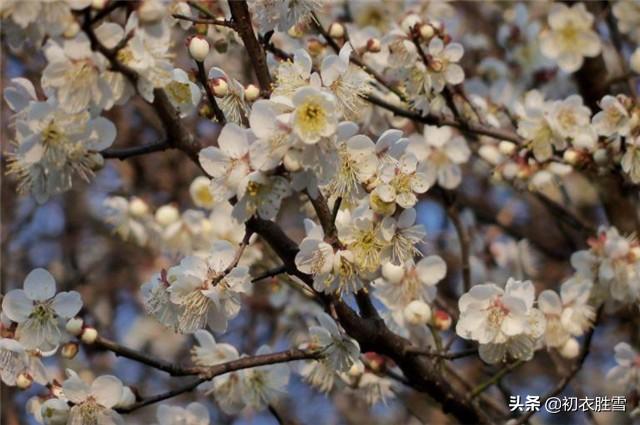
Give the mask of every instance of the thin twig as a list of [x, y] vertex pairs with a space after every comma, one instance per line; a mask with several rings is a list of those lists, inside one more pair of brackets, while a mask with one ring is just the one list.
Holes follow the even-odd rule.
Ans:
[[476, 397], [482, 393], [487, 389], [493, 385], [498, 383], [504, 376], [514, 370], [526, 362], [522, 360], [518, 360], [504, 367], [498, 372], [485, 382], [481, 384], [477, 387], [471, 392], [470, 397], [472, 399]]
[[99, 152], [106, 159], [115, 159], [124, 160], [133, 157], [166, 150], [172, 148], [171, 144], [166, 141], [161, 141], [163, 142], [152, 143], [144, 145], [124, 148], [112, 148]]
[[437, 352], [430, 350], [426, 350], [415, 347], [409, 347], [405, 349], [406, 353], [423, 356], [430, 357], [452, 360], [458, 359], [475, 355], [479, 352], [476, 348], [464, 350], [459, 352], [454, 353], [450, 352]]
[[286, 268], [284, 265], [278, 267], [271, 270], [269, 270], [262, 274], [257, 276], [250, 281], [254, 283], [264, 279], [270, 278], [286, 272]]
[[172, 17], [179, 20], [183, 20], [198, 24], [202, 24], [222, 26], [230, 28], [235, 30], [235, 25], [232, 21], [206, 18], [194, 18], [179, 14], [173, 14]]
[[466, 228], [461, 219], [458, 209], [453, 202], [447, 209], [447, 213], [454, 227], [457, 234], [460, 246], [461, 261], [461, 265], [463, 280], [463, 286], [464, 292], [468, 292], [472, 287], [471, 278], [470, 253], [470, 238]]

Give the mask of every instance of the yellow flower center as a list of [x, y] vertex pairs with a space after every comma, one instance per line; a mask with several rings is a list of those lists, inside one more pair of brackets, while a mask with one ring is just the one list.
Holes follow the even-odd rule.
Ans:
[[318, 101], [314, 99], [310, 99], [300, 106], [298, 114], [298, 122], [299, 126], [303, 131], [305, 133], [319, 133], [326, 124], [326, 112]]
[[191, 102], [191, 91], [189, 87], [189, 84], [176, 81], [171, 81], [166, 87], [167, 92], [179, 103], [186, 103]]

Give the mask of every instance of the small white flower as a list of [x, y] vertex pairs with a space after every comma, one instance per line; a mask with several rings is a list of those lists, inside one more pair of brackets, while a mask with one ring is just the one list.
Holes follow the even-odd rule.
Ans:
[[70, 408], [67, 402], [58, 398], [51, 398], [43, 402], [39, 411], [45, 425], [65, 425], [68, 423]]
[[324, 356], [321, 362], [325, 362], [329, 365], [331, 369], [339, 372], [349, 370], [354, 363], [358, 361], [360, 354], [360, 347], [358, 342], [348, 336], [341, 333], [336, 323], [330, 316], [325, 313], [319, 313], [316, 318], [320, 326], [311, 326], [309, 329], [311, 346], [317, 348], [321, 348]]
[[621, 160], [621, 166], [623, 170], [629, 177], [632, 182], [636, 184], [640, 184], [640, 136], [636, 136], [635, 138], [631, 137], [626, 137], [626, 151]]
[[390, 243], [385, 237], [381, 224], [377, 221], [372, 210], [366, 204], [362, 204], [352, 212], [345, 210], [339, 211], [336, 220], [336, 225], [340, 241], [347, 247], [349, 253], [346, 257], [356, 265], [358, 271], [362, 273], [375, 272], [382, 265], [381, 260], [385, 247]]
[[295, 49], [293, 56], [293, 61], [288, 60], [280, 63], [277, 68], [275, 74], [275, 82], [272, 97], [284, 96], [285, 97], [291, 97], [299, 89], [309, 84], [313, 64], [308, 52], [304, 49]]
[[417, 244], [423, 241], [426, 236], [423, 224], [415, 224], [417, 216], [416, 210], [412, 208], [404, 209], [397, 217], [388, 216], [383, 219], [381, 225], [382, 237], [389, 242], [383, 253], [383, 258], [388, 260], [395, 264], [402, 264], [413, 259], [416, 256], [422, 255], [416, 247]]
[[42, 385], [46, 385], [48, 381], [47, 372], [41, 360], [42, 353], [37, 350], [26, 350], [21, 343], [14, 339], [6, 338], [0, 338], [0, 379], [5, 385], [12, 386], [17, 386], [19, 376], [27, 376], [34, 381]]
[[594, 115], [592, 122], [593, 126], [599, 135], [607, 136], [608, 137], [616, 134], [622, 136], [627, 136], [631, 129], [631, 120], [628, 112], [618, 98], [610, 95], [606, 95], [601, 100], [600, 105], [601, 111]]
[[[191, 351], [193, 360], [196, 365], [208, 367], [231, 361], [236, 360], [240, 357], [238, 352], [235, 347], [229, 344], [216, 342], [213, 336], [208, 331], [202, 330], [197, 330], [194, 335], [198, 343]], [[217, 376], [210, 382], [203, 384], [206, 394], [213, 394], [217, 402], [223, 411], [229, 414], [233, 414], [239, 412], [244, 406], [241, 396], [240, 372], [232, 372]]]
[[213, 208], [215, 204], [215, 199], [212, 193], [211, 194], [210, 180], [203, 176], [199, 176], [194, 179], [191, 184], [189, 190], [191, 198], [195, 205], [202, 208], [209, 209]]
[[333, 269], [334, 255], [334, 251], [332, 246], [324, 241], [324, 233], [321, 226], [308, 219], [304, 219], [304, 223], [307, 236], [300, 242], [300, 249], [295, 258], [296, 267], [302, 272], [314, 275], [329, 273]]
[[426, 175], [426, 179], [419, 180], [421, 190], [424, 186], [430, 187], [437, 181], [440, 186], [447, 189], [452, 189], [458, 186], [462, 180], [462, 174], [460, 166], [468, 161], [471, 153], [464, 138], [460, 136], [453, 137], [453, 133], [451, 127], [424, 126], [424, 136], [411, 135], [407, 151], [413, 153], [419, 162], [423, 162], [427, 165], [422, 172]]
[[569, 74], [578, 70], [582, 65], [585, 57], [595, 57], [601, 52], [601, 42], [597, 34], [592, 28], [594, 16], [588, 12], [584, 4], [577, 3], [570, 7], [561, 3], [554, 3], [551, 7], [548, 17], [549, 29], [543, 32], [540, 39], [542, 53], [549, 58], [556, 60], [561, 69]]
[[232, 265], [237, 249], [227, 241], [215, 241], [210, 251], [204, 258], [196, 256], [185, 257], [178, 266], [174, 266], [167, 271], [167, 280], [170, 284], [167, 289], [171, 302], [179, 306], [179, 312], [177, 320], [177, 331], [184, 333], [191, 333], [208, 325], [213, 329], [221, 332], [227, 329], [227, 321], [237, 315], [240, 309], [241, 301], [241, 295], [249, 290], [249, 275], [247, 267], [239, 266], [226, 273], [227, 268]]
[[375, 146], [372, 140], [368, 137], [364, 135], [354, 135], [344, 142], [338, 142], [338, 148], [339, 162], [337, 171], [328, 185], [326, 191], [333, 196], [342, 198], [346, 205], [350, 205], [362, 191], [361, 184], [364, 184], [373, 179], [377, 169], [379, 161], [375, 151]]
[[292, 114], [292, 128], [297, 137], [305, 144], [316, 144], [321, 138], [330, 136], [335, 133], [337, 126], [338, 114], [335, 96], [310, 86], [298, 89], [293, 96], [292, 100], [294, 110]]
[[10, 153], [9, 173], [14, 174], [20, 179], [19, 190], [24, 192], [30, 191], [38, 203], [44, 203], [52, 196], [70, 189], [72, 184], [72, 179], [76, 174], [87, 181], [94, 171], [101, 164], [102, 158], [98, 153], [112, 145], [116, 135], [116, 128], [112, 122], [103, 117], [92, 118], [88, 112], [73, 114], [65, 112], [52, 102], [31, 102], [16, 115], [16, 130], [15, 151]]
[[17, 289], [9, 291], [2, 300], [2, 310], [7, 317], [18, 324], [16, 331], [16, 337], [25, 348], [46, 351], [54, 350], [63, 339], [61, 319], [68, 319], [74, 317], [82, 307], [82, 301], [79, 293], [75, 291], [56, 293], [56, 284], [52, 275], [44, 269], [39, 268], [31, 271], [27, 276], [24, 282], [24, 289]]
[[[283, 363], [277, 363], [240, 370], [241, 382], [241, 397], [247, 407], [258, 410], [264, 409], [271, 403], [278, 399], [280, 395], [285, 393], [289, 381], [290, 373], [289, 366]], [[265, 346], [261, 346], [255, 354], [262, 355], [271, 353], [270, 347]]]
[[288, 114], [278, 114], [276, 104], [267, 100], [259, 100], [253, 104], [249, 120], [252, 132], [256, 136], [257, 140], [251, 144], [250, 151], [250, 161], [253, 168], [262, 171], [267, 171], [276, 168], [281, 162], [293, 144], [294, 140], [291, 134], [291, 130], [288, 125]]
[[479, 350], [480, 357], [488, 363], [496, 363], [505, 360], [507, 353], [516, 359], [530, 360], [533, 356], [536, 343], [544, 332], [545, 324], [544, 315], [537, 309], [533, 308], [534, 298], [534, 291], [533, 284], [529, 281], [517, 281], [513, 279], [509, 279], [504, 290], [493, 283], [484, 284], [475, 286], [459, 299], [460, 316], [456, 329], [457, 334], [463, 338], [477, 341], [480, 345]]
[[[548, 122], [555, 136], [564, 140], [575, 140], [583, 129], [589, 127], [591, 115], [590, 109], [583, 104], [582, 96], [577, 95], [572, 95], [561, 101], [555, 101], [550, 104], [548, 110]], [[556, 144], [560, 149], [564, 148], [560, 145]]]
[[108, 375], [99, 376], [89, 385], [80, 379], [80, 377], [73, 371], [67, 370], [69, 377], [64, 382], [62, 386], [64, 397], [74, 404], [69, 413], [69, 423], [74, 424], [84, 424], [89, 423], [99, 425], [124, 424], [122, 418], [113, 409], [121, 398], [123, 387], [122, 382], [114, 376]]
[[210, 425], [210, 416], [207, 407], [200, 403], [196, 402], [193, 402], [188, 404], [185, 408], [178, 406], [172, 406], [164, 404], [159, 405], [157, 409], [156, 416], [159, 425], [176, 425], [180, 424], [189, 425]]
[[191, 81], [184, 70], [177, 68], [172, 71], [172, 79], [164, 88], [166, 94], [169, 100], [179, 113], [181, 117], [186, 117], [194, 112], [200, 102], [202, 94], [200, 89], [196, 84]]
[[628, 343], [622, 342], [615, 345], [615, 358], [618, 365], [611, 369], [607, 374], [607, 379], [615, 382], [624, 388], [624, 391], [637, 391], [640, 387], [640, 356]]
[[375, 281], [375, 295], [379, 298], [390, 308], [403, 308], [413, 301], [418, 300], [428, 303], [434, 302], [436, 294], [436, 284], [445, 277], [447, 269], [444, 260], [438, 256], [429, 256], [422, 259], [416, 264], [409, 262], [403, 265], [395, 265], [391, 263], [384, 264], [382, 268], [382, 278]]
[[238, 194], [239, 199], [233, 210], [233, 216], [242, 223], [257, 212], [260, 217], [266, 220], [274, 220], [279, 212], [282, 201], [291, 193], [290, 183], [286, 178], [279, 176], [270, 176], [258, 171], [249, 174], [245, 184], [241, 186], [245, 189]]
[[385, 203], [396, 202], [401, 208], [411, 208], [416, 204], [418, 200], [416, 195], [424, 193], [430, 188], [433, 183], [433, 174], [429, 175], [428, 166], [423, 163], [419, 163], [416, 157], [411, 153], [405, 153], [396, 164], [386, 164], [381, 168], [379, 178], [380, 182], [376, 187], [372, 193]]
[[245, 188], [246, 178], [250, 174], [249, 154], [249, 141], [246, 130], [233, 123], [229, 123], [223, 127], [218, 138], [218, 147], [207, 147], [199, 152], [199, 161], [204, 170], [212, 177], [212, 185], [214, 196], [218, 195], [225, 200], [243, 193]]
[[141, 214], [133, 208], [134, 200], [128, 201], [125, 197], [116, 196], [106, 198], [103, 203], [104, 211], [104, 220], [114, 227], [114, 232], [120, 236], [124, 240], [133, 239], [138, 245], [145, 246], [149, 239], [149, 230], [146, 225], [151, 218], [149, 214]]
[[339, 111], [346, 119], [355, 120], [361, 117], [366, 108], [366, 103], [363, 96], [370, 91], [368, 83], [369, 78], [365, 72], [360, 68], [350, 63], [350, 56], [353, 50], [349, 43], [345, 43], [337, 56], [332, 54], [325, 56], [322, 62], [320, 71], [323, 85], [329, 89], [336, 97], [338, 102]]
[[595, 309], [588, 303], [592, 286], [591, 282], [572, 279], [565, 282], [561, 287], [560, 296], [552, 290], [545, 290], [539, 295], [538, 302], [539, 309], [544, 313], [546, 320], [545, 341], [548, 347], [562, 348], [571, 336], [581, 336], [591, 326], [595, 316]]
[[635, 0], [631, 1], [618, 1], [613, 4], [612, 9], [613, 13], [617, 20], [617, 25], [621, 33], [627, 34], [627, 35], [638, 44], [640, 41], [640, 3]]
[[430, 56], [425, 83], [426, 92], [432, 91], [436, 93], [442, 92], [447, 84], [457, 85], [463, 82], [465, 76], [462, 67], [457, 63], [463, 56], [464, 50], [461, 44], [457, 43], [450, 43], [445, 46], [443, 40], [437, 37], [433, 37], [429, 43], [428, 48], [426, 53]]

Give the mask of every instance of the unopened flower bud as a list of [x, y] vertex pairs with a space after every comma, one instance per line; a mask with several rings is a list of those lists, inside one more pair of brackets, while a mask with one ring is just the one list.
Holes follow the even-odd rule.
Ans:
[[303, 36], [304, 34], [303, 26], [299, 24], [298, 24], [291, 26], [288, 31], [288, 35], [294, 38], [299, 38]]
[[229, 88], [226, 80], [222, 78], [214, 78], [216, 79], [209, 80], [209, 84], [215, 96], [220, 98], [225, 97], [228, 93]]
[[634, 260], [640, 260], [640, 246], [635, 246], [630, 249], [630, 254], [633, 256]]
[[568, 149], [563, 153], [563, 157], [564, 161], [571, 165], [575, 165], [577, 164], [579, 159], [579, 155], [578, 152], [572, 149]]
[[302, 168], [301, 157], [301, 152], [297, 150], [291, 150], [287, 152], [283, 158], [283, 164], [287, 171], [294, 172], [298, 171]]
[[82, 333], [83, 325], [83, 319], [79, 318], [75, 317], [77, 318], [72, 318], [68, 320], [65, 326], [66, 329], [68, 333], [74, 336], [78, 336]]
[[404, 267], [401, 265], [396, 265], [390, 262], [388, 262], [382, 265], [382, 274], [386, 280], [388, 280], [390, 283], [397, 284], [401, 281], [404, 276]]
[[498, 146], [499, 151], [504, 155], [509, 156], [510, 156], [514, 154], [517, 148], [516, 144], [506, 141], [501, 141]]
[[98, 336], [98, 333], [96, 329], [92, 327], [86, 327], [83, 331], [80, 338], [83, 343], [88, 344], [93, 344], [96, 340]]
[[318, 39], [314, 38], [311, 38], [307, 43], [307, 49], [310, 55], [313, 57], [319, 56], [324, 51], [325, 47]]
[[367, 51], [373, 53], [377, 53], [381, 51], [381, 43], [379, 39], [377, 38], [371, 38], [367, 40], [366, 47]]
[[77, 354], [79, 350], [79, 347], [77, 343], [73, 342], [68, 342], [70, 343], [67, 343], [62, 346], [61, 353], [64, 358], [70, 359], [74, 358]]
[[424, 24], [420, 26], [419, 31], [421, 37], [425, 40], [430, 40], [435, 34], [435, 30], [432, 25], [428, 24]]
[[208, 42], [206, 39], [196, 36], [191, 39], [188, 49], [190, 54], [193, 59], [199, 62], [203, 62], [209, 53], [210, 47]]
[[92, 0], [91, 7], [94, 9], [98, 10], [102, 10], [105, 6], [108, 0]]
[[340, 39], [344, 37], [345, 33], [345, 29], [343, 25], [339, 22], [335, 22], [330, 25], [329, 30], [329, 34], [332, 38], [336, 38]]
[[141, 217], [147, 214], [149, 210], [148, 205], [141, 199], [137, 197], [133, 197], [129, 204], [129, 212], [132, 216], [137, 217]]
[[565, 358], [570, 359], [576, 358], [580, 352], [580, 346], [578, 342], [575, 338], [569, 338], [566, 342], [559, 350], [560, 354]]
[[33, 381], [33, 377], [29, 374], [25, 372], [22, 372], [17, 376], [16, 381], [16, 386], [20, 389], [24, 390], [29, 388], [32, 385]]
[[444, 331], [448, 330], [451, 326], [452, 322], [451, 316], [445, 311], [440, 309], [437, 309], [434, 314], [433, 321], [434, 326], [439, 330]]
[[166, 205], [159, 207], [155, 214], [155, 218], [158, 223], [163, 226], [167, 226], [179, 220], [179, 212], [175, 206], [171, 205]]
[[367, 361], [368, 366], [375, 372], [379, 372], [383, 370], [385, 366], [385, 358], [377, 353], [373, 352], [366, 352], [363, 356]]
[[638, 47], [631, 56], [630, 59], [630, 66], [633, 71], [640, 74], [640, 47]]
[[603, 165], [607, 164], [608, 160], [608, 153], [606, 149], [602, 148], [598, 149], [594, 152], [593, 157], [594, 161], [599, 165]]
[[255, 101], [259, 97], [260, 93], [260, 90], [255, 85], [251, 84], [249, 84], [244, 90], [244, 97], [246, 101], [251, 102]]
[[89, 154], [87, 164], [90, 168], [91, 170], [95, 172], [101, 170], [104, 166], [104, 160], [103, 156], [99, 153], [95, 152]]
[[352, 365], [348, 372], [349, 375], [353, 377], [358, 377], [362, 375], [364, 373], [365, 369], [363, 363], [359, 361], [357, 361]]
[[80, 26], [79, 25], [75, 19], [71, 19], [64, 31], [63, 36], [66, 38], [73, 38], [77, 35], [80, 30]]
[[406, 306], [403, 312], [405, 320], [410, 324], [415, 325], [423, 325], [429, 322], [431, 315], [431, 309], [429, 305], [424, 302], [420, 300], [414, 300]]

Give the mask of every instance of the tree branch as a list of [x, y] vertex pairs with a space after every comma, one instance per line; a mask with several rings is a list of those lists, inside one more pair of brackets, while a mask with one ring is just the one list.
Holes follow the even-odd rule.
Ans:
[[266, 94], [272, 93], [271, 78], [267, 64], [264, 50], [255, 35], [252, 24], [247, 2], [243, 0], [229, 0], [228, 3], [235, 27], [242, 40], [249, 55], [256, 76], [262, 92]]
[[124, 160], [133, 157], [166, 150], [172, 148], [171, 144], [166, 141], [161, 141], [163, 142], [152, 143], [144, 145], [124, 148], [110, 148], [100, 152], [104, 159], [115, 159]]

